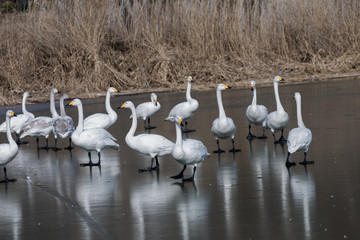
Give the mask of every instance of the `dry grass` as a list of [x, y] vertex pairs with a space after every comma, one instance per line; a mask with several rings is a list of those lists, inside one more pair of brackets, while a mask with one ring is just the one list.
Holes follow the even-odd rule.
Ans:
[[67, 0], [41, 1], [31, 1], [27, 13], [0, 14], [0, 23], [1, 39], [0, 46], [0, 83], [3, 87], [0, 91], [0, 104], [11, 104], [20, 102], [23, 91], [31, 91], [34, 98], [40, 101], [48, 100], [48, 93], [51, 87], [56, 87], [72, 96], [82, 96], [96, 92], [103, 92], [110, 86], [118, 87], [122, 91], [134, 91], [156, 89], [178, 90], [185, 88], [184, 80], [186, 75], [193, 75], [197, 81], [195, 88], [204, 89], [211, 87], [220, 82], [224, 82], [238, 86], [248, 83], [250, 79], [267, 80], [278, 74], [291, 79], [300, 76], [308, 77], [318, 74], [328, 74], [360, 71], [360, 2], [356, 0], [294, 0], [290, 1], [278, 0], [243, 0], [233, 1], [211, 0], [156, 0], [117, 0]]

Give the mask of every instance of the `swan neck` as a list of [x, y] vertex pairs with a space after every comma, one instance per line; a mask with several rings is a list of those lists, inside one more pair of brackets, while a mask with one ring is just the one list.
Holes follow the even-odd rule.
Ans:
[[191, 84], [192, 83], [188, 82], [187, 87], [186, 96], [186, 100], [189, 101], [192, 99], [191, 96]]
[[253, 97], [252, 104], [254, 107], [257, 103], [257, 98], [256, 87], [254, 87], [253, 90]]
[[274, 90], [276, 102], [277, 107], [277, 111], [281, 111], [284, 112], [284, 109], [280, 101], [279, 93], [278, 88], [278, 83], [276, 82], [274, 82]]
[[135, 132], [137, 127], [137, 122], [136, 111], [135, 106], [131, 106], [130, 109], [132, 113], [132, 124], [130, 129], [127, 135], [126, 134], [126, 138], [130, 137], [134, 137]]
[[55, 118], [59, 116], [56, 110], [55, 105], [54, 94], [51, 90], [50, 97], [50, 109], [52, 116], [52, 118]]
[[217, 90], [216, 95], [217, 93], [217, 100], [219, 112], [219, 118], [227, 117], [226, 116], [225, 112], [222, 101], [221, 90]]
[[60, 98], [60, 112], [61, 116], [66, 116], [65, 108], [64, 103], [64, 98]]
[[296, 99], [296, 103], [297, 115], [297, 119], [298, 127], [305, 127], [302, 117], [301, 106], [301, 100]]
[[6, 117], [6, 132], [8, 140], [10, 144], [11, 145], [15, 144], [16, 145], [15, 141], [13, 139], [11, 133], [10, 118], [8, 117]]
[[105, 101], [106, 110], [109, 115], [113, 115], [117, 113], [112, 109], [110, 102], [111, 94], [112, 93], [108, 91], [106, 97], [106, 103]]
[[80, 104], [77, 106], [78, 110], [78, 125], [75, 131], [73, 132], [79, 133], [83, 132], [84, 128], [84, 119], [83, 110], [83, 106], [84, 105]]
[[178, 146], [182, 147], [182, 141], [183, 143], [182, 134], [181, 126], [177, 123], [175, 121], [176, 135], [176, 140], [175, 145]]
[[27, 99], [26, 95], [24, 95], [22, 101], [22, 110], [23, 114], [27, 115], [28, 112], [26, 108], [26, 99]]

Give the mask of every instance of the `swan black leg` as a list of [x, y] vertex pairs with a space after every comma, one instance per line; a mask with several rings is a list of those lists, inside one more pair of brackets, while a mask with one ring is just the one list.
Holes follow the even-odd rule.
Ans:
[[236, 149], [234, 145], [234, 138], [232, 138], [232, 144], [233, 148], [230, 150], [228, 151], [231, 152], [235, 152], [233, 153], [238, 152], [242, 151], [240, 150], [242, 149]]
[[16, 142], [18, 145], [23, 144], [28, 144], [28, 142], [22, 142], [20, 141], [20, 137], [18, 133], [16, 133]]
[[72, 146], [72, 140], [73, 139], [69, 138], [69, 146], [63, 149], [67, 150], [71, 150], [75, 148], [73, 147]]
[[184, 133], [194, 132], [196, 130], [192, 130], [188, 129], [188, 121], [185, 121], [185, 129], [182, 130], [183, 134]]
[[226, 152], [220, 148], [219, 143], [219, 139], [216, 139], [217, 147], [218, 145], [218, 150], [213, 151], [213, 153], [219, 153], [219, 154], [223, 152]]
[[148, 123], [146, 127], [146, 120], [144, 120], [144, 128], [147, 129], [152, 129], [157, 128], [155, 126], [151, 126], [150, 123], [150, 118], [148, 118]]
[[151, 162], [149, 167], [148, 168], [138, 169], [139, 172], [151, 171], [156, 169], [156, 167], [153, 168], [154, 158], [151, 158]]
[[191, 177], [184, 179], [182, 179], [183, 182], [188, 181], [193, 181], [194, 179], [195, 174], [196, 170], [197, 167], [195, 165], [193, 168], [193, 173]]
[[18, 181], [14, 178], [15, 179], [9, 179], [7, 176], [7, 171], [6, 167], [3, 168], [4, 172], [4, 176], [5, 176], [4, 180], [1, 180], [0, 183], [14, 182]]
[[249, 124], [249, 130], [248, 134], [246, 138], [249, 140], [251, 140], [258, 137], [256, 137], [256, 136], [251, 133], [251, 124]]
[[38, 151], [40, 149], [39, 146], [39, 138], [37, 137], [36, 139], [37, 147]]
[[307, 152], [304, 152], [304, 160], [301, 162], [299, 162], [300, 164], [305, 165], [310, 164], [314, 164], [314, 161], [308, 161], [306, 160], [307, 154]]
[[187, 166], [188, 165], [184, 165], [183, 169], [182, 170], [178, 175], [172, 176], [171, 177], [171, 178], [176, 179], [178, 179], [183, 178], [183, 174]]
[[289, 151], [288, 153], [286, 163], [285, 163], [287, 167], [291, 167], [292, 166], [297, 164], [295, 162], [291, 162], [289, 161], [290, 153]]
[[277, 144], [278, 143], [284, 144], [287, 140], [283, 137], [283, 131], [284, 131], [282, 128], [281, 133], [281, 138], [280, 136], [279, 140], [277, 140]]
[[91, 159], [91, 152], [88, 152], [89, 161], [88, 163], [84, 163], [80, 164], [81, 167], [90, 166], [90, 167], [95, 166], [100, 166], [100, 152], [98, 152], [99, 159], [98, 163], [94, 164]]
[[55, 151], [61, 150], [61, 148], [57, 148], [57, 138], [55, 138], [54, 143], [54, 147], [52, 149]]
[[157, 155], [156, 157], [155, 155], [156, 165], [156, 170], [159, 170], [160, 166], [158, 159]]
[[267, 139], [267, 136], [265, 134], [265, 130], [266, 130], [264, 126], [263, 129], [263, 135], [259, 137], [256, 138], [261, 139]]

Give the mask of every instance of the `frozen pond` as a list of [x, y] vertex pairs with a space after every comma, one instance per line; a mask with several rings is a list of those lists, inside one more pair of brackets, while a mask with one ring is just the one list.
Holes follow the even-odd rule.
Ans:
[[[360, 150], [359, 139], [360, 111], [360, 83], [358, 79], [293, 85], [280, 85], [279, 89], [281, 101], [290, 118], [285, 134], [297, 125], [294, 92], [299, 91], [302, 96], [302, 108], [304, 124], [312, 130], [313, 140], [308, 155], [308, 160], [314, 160], [316, 164], [305, 167], [298, 164], [288, 170], [285, 165], [287, 146], [274, 146], [271, 134], [267, 131], [268, 140], [255, 139], [251, 143], [246, 138], [248, 129], [245, 112], [252, 99], [252, 93], [250, 89], [222, 91], [225, 113], [233, 119], [237, 127], [234, 144], [243, 151], [233, 154], [228, 152], [231, 147], [231, 140], [220, 140], [220, 146], [228, 151], [221, 155], [213, 154], [198, 166], [194, 183], [181, 183], [168, 177], [178, 173], [183, 167], [169, 156], [159, 158], [160, 171], [139, 173], [137, 169], [149, 166], [150, 158], [134, 151], [126, 145], [124, 138], [131, 125], [130, 109], [117, 109], [118, 119], [115, 125], [108, 129], [118, 140], [121, 151], [103, 150], [101, 167], [79, 167], [79, 163], [88, 162], [87, 152], [76, 147], [73, 151], [62, 150], [57, 152], [43, 150], [37, 151], [35, 138], [27, 138], [30, 144], [20, 146], [17, 157], [8, 166], [8, 176], [17, 178], [17, 183], [0, 184], [0, 239], [305, 239], [360, 239]], [[215, 140], [210, 131], [212, 121], [219, 115], [214, 91], [192, 92], [192, 96], [199, 101], [200, 107], [196, 114], [189, 121], [189, 128], [197, 130], [187, 136], [202, 141], [211, 153], [217, 148]], [[186, 100], [183, 93], [157, 93], [162, 108], [151, 120], [152, 125], [158, 126], [150, 132], [161, 134], [175, 142], [175, 124], [163, 120], [176, 103]], [[271, 112], [276, 108], [273, 87], [262, 87], [257, 85], [258, 103], [266, 105]], [[149, 100], [150, 94], [128, 96], [113, 96], [111, 100], [114, 109], [129, 99], [136, 104]], [[97, 112], [105, 112], [104, 99], [84, 105], [85, 116]], [[51, 114], [47, 105], [29, 105], [28, 109], [38, 116]], [[67, 112], [77, 124], [77, 108], [67, 107]], [[292, 154], [291, 160], [296, 162], [303, 161], [303, 152]], [[142, 120], [139, 120], [137, 134], [144, 132]], [[57, 146], [66, 147], [68, 140], [60, 139]], [[261, 134], [260, 127], [253, 127], [253, 134]], [[5, 141], [5, 134], [0, 134], [1, 143]], [[92, 153], [93, 159], [97, 161], [96, 153]], [[44, 138], [40, 138], [40, 145], [44, 144]], [[4, 109], [0, 118], [4, 121]], [[53, 136], [49, 142], [53, 146]], [[2, 168], [0, 178], [4, 178]], [[191, 173], [189, 166], [186, 175]]]

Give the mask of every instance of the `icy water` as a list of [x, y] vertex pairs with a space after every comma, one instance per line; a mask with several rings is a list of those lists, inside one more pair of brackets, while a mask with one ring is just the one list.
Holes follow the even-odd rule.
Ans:
[[[0, 184], [0, 239], [304, 239], [360, 239], [360, 150], [359, 139], [360, 111], [360, 83], [358, 79], [351, 80], [279, 86], [281, 102], [291, 118], [285, 133], [296, 126], [296, 109], [293, 94], [297, 91], [302, 94], [302, 107], [304, 124], [312, 130], [313, 140], [308, 155], [308, 160], [314, 160], [316, 164], [305, 167], [298, 164], [288, 170], [285, 165], [287, 146], [274, 146], [270, 131], [267, 140], [254, 139], [251, 143], [246, 138], [248, 129], [245, 112], [252, 99], [252, 93], [250, 89], [222, 91], [223, 101], [227, 116], [233, 119], [237, 127], [235, 145], [243, 151], [233, 154], [228, 152], [231, 147], [231, 140], [221, 140], [220, 144], [227, 152], [220, 155], [213, 154], [198, 166], [194, 183], [182, 183], [168, 177], [178, 173], [183, 167], [169, 156], [160, 157], [160, 171], [139, 173], [137, 169], [149, 166], [150, 158], [134, 151], [126, 145], [124, 138], [131, 125], [129, 109], [117, 109], [118, 120], [109, 130], [118, 140], [121, 150], [103, 150], [101, 167], [83, 168], [78, 165], [88, 161], [87, 153], [77, 147], [73, 151], [62, 150], [57, 152], [43, 150], [37, 151], [35, 138], [27, 138], [29, 145], [21, 145], [17, 156], [8, 166], [8, 176], [17, 178], [17, 183]], [[210, 153], [216, 149], [215, 138], [210, 134], [211, 123], [219, 115], [214, 91], [193, 92], [192, 96], [199, 101], [200, 108], [189, 122], [189, 128], [196, 129], [189, 137], [203, 141]], [[151, 123], [158, 127], [150, 132], [163, 135], [175, 141], [175, 124], [163, 120], [174, 105], [185, 100], [185, 93], [177, 93], [157, 93], [162, 109], [151, 119]], [[272, 87], [257, 86], [258, 104], [264, 104], [272, 112], [276, 106]], [[131, 96], [113, 96], [111, 100], [114, 109], [129, 99], [136, 104], [150, 100], [150, 93]], [[85, 101], [85, 116], [97, 112], [104, 112], [104, 98], [93, 102]], [[37, 116], [50, 116], [47, 104], [27, 106]], [[77, 124], [77, 108], [68, 106], [67, 112]], [[303, 152], [292, 154], [291, 160], [298, 162], [303, 160]], [[138, 124], [137, 134], [144, 132], [142, 119]], [[59, 146], [66, 147], [68, 143], [67, 139], [59, 139]], [[253, 127], [253, 134], [261, 134], [260, 127]], [[191, 175], [191, 167], [187, 167], [186, 175]], [[5, 142], [5, 134], [1, 134], [1, 142]], [[93, 160], [97, 161], [97, 155], [93, 153]], [[2, 168], [0, 178], [4, 178]], [[53, 144], [52, 135], [49, 142]], [[0, 116], [4, 116], [3, 108]], [[40, 144], [45, 142], [43, 137]]]

